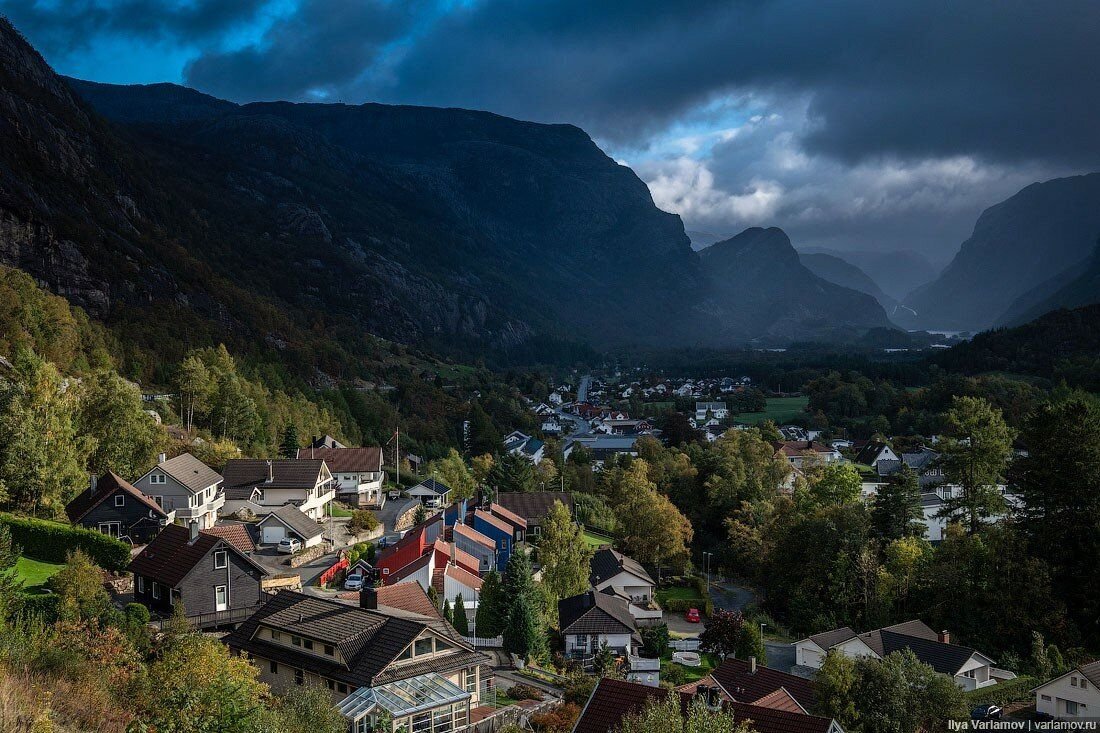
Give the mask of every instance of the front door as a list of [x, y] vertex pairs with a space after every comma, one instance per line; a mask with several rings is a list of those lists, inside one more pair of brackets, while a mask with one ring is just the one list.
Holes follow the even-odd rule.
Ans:
[[215, 589], [215, 611], [224, 611], [228, 610], [228, 598], [226, 586], [217, 586]]

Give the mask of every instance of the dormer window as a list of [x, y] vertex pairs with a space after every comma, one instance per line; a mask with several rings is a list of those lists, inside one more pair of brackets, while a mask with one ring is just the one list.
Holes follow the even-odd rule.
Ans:
[[228, 562], [228, 553], [224, 550], [219, 550], [214, 553], [214, 565], [215, 569], [222, 569], [227, 568]]

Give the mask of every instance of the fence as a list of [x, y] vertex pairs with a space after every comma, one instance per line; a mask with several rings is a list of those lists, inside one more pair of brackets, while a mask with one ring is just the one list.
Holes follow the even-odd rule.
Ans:
[[674, 639], [669, 642], [669, 647], [677, 651], [699, 651], [701, 643], [699, 639]]
[[503, 648], [503, 636], [491, 637], [463, 636], [464, 640], [476, 648]]
[[515, 705], [503, 708], [476, 722], [470, 724], [465, 730], [474, 733], [493, 733], [511, 725], [516, 725], [525, 730], [531, 730], [530, 719], [534, 715], [546, 712], [560, 704], [560, 700], [547, 700], [534, 705], [519, 706]]
[[337, 574], [347, 569], [349, 564], [346, 558], [341, 558], [332, 566], [323, 572], [319, 578], [319, 585], [324, 586], [328, 585]]

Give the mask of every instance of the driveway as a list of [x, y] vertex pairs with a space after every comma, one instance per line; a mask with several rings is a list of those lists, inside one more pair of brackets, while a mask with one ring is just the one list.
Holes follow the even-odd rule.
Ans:
[[796, 662], [796, 656], [794, 644], [781, 642], [766, 641], [765, 645], [767, 656], [767, 662], [766, 666], [770, 668], [790, 673]]
[[397, 499], [388, 499], [381, 510], [374, 511], [376, 516], [383, 524], [386, 534], [394, 532], [394, 524], [398, 516], [402, 514], [410, 508], [416, 506], [417, 500], [410, 498], [401, 498]]
[[757, 599], [755, 593], [749, 588], [719, 581], [715, 581], [711, 586], [710, 595], [716, 609], [729, 610], [743, 610]]

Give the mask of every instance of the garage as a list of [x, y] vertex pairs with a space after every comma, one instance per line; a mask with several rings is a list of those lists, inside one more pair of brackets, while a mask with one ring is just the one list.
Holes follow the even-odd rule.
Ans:
[[286, 528], [282, 525], [275, 523], [263, 526], [262, 531], [262, 543], [267, 544], [276, 544], [286, 537]]
[[276, 509], [257, 523], [262, 544], [269, 545], [276, 544], [286, 538], [298, 539], [304, 547], [309, 548], [321, 543], [323, 539], [323, 527], [315, 520], [310, 518], [304, 514], [295, 506], [288, 504]]

